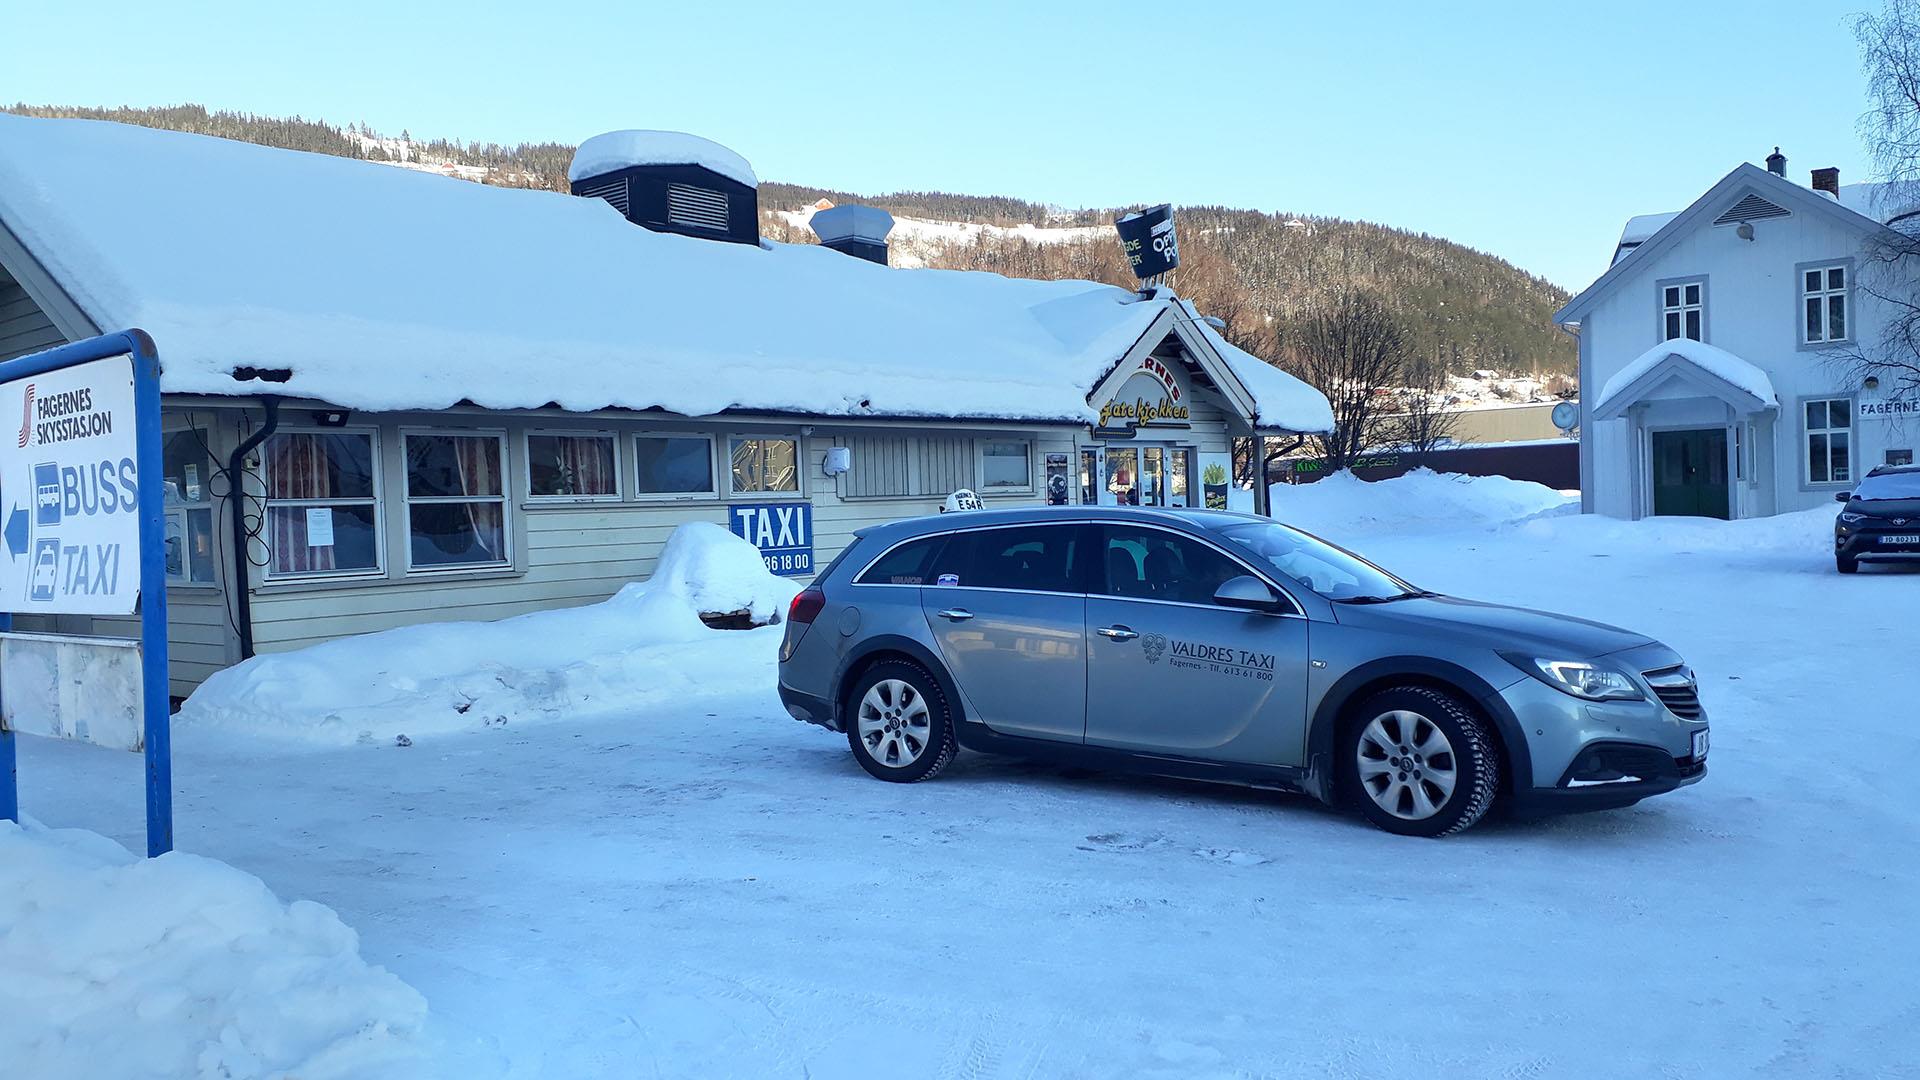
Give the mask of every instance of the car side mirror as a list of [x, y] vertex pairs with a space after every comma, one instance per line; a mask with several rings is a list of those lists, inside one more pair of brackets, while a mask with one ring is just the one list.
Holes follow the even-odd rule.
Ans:
[[1837, 492], [1834, 497], [1836, 502], [1845, 503], [1850, 501], [1852, 493], [1848, 491], [1846, 492]]
[[1218, 606], [1270, 613], [1281, 613], [1290, 609], [1286, 600], [1264, 581], [1250, 575], [1243, 575], [1229, 580], [1222, 584], [1213, 596], [1214, 603]]

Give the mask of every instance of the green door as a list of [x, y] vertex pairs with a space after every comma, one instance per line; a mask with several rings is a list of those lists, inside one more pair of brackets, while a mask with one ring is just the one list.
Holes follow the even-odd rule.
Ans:
[[1652, 432], [1653, 513], [1660, 516], [1692, 516], [1726, 519], [1731, 515], [1726, 471], [1727, 443], [1725, 429], [1714, 429]]

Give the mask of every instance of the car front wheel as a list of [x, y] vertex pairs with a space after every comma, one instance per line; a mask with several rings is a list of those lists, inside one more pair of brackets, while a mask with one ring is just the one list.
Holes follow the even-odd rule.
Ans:
[[1857, 558], [1836, 554], [1835, 558], [1837, 572], [1844, 574], [1850, 574], [1857, 573], [1859, 567]]
[[867, 773], [889, 782], [910, 783], [928, 779], [942, 770], [957, 752], [949, 705], [940, 685], [925, 669], [907, 661], [889, 660], [874, 665], [857, 680], [849, 695], [845, 727], [853, 754]]
[[1500, 756], [1495, 735], [1478, 713], [1456, 696], [1424, 685], [1393, 688], [1370, 696], [1354, 710], [1342, 751], [1344, 788], [1374, 825], [1403, 836], [1438, 837], [1460, 832], [1478, 822], [1493, 805], [1499, 785]]

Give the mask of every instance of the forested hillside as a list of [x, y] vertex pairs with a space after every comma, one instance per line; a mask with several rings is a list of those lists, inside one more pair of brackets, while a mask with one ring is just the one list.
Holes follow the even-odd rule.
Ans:
[[[1360, 221], [1209, 206], [1180, 206], [1177, 213], [1183, 263], [1172, 284], [1207, 312], [1225, 319], [1235, 342], [1270, 357], [1277, 328], [1346, 284], [1375, 296], [1401, 321], [1413, 346], [1457, 374], [1484, 367], [1502, 371], [1571, 372], [1576, 362], [1571, 342], [1551, 327], [1550, 314], [1567, 298], [1565, 291], [1494, 256], [1433, 236]], [[14, 105], [9, 110], [27, 115], [95, 118], [207, 134], [266, 145], [394, 163], [499, 185], [566, 190], [565, 172], [573, 147], [558, 143], [502, 145], [377, 134], [364, 125], [213, 111], [194, 105], [136, 109]], [[920, 192], [869, 195], [766, 180], [759, 189], [767, 237], [809, 243], [813, 236], [792, 213], [820, 200], [876, 204], [900, 217], [995, 226], [1104, 226], [1127, 208], [1066, 210], [1009, 197]], [[915, 247], [916, 260], [927, 265], [1041, 277], [1076, 277], [1129, 285], [1131, 281], [1111, 234], [1052, 234], [1043, 241], [998, 230], [977, 230], [961, 242], [923, 242]]]

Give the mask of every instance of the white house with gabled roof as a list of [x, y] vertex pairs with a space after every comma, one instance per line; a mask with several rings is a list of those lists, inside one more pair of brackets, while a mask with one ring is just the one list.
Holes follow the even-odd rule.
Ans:
[[1920, 400], [1903, 399], [1860, 375], [1852, 358], [1878, 344], [1886, 315], [1860, 282], [1874, 239], [1907, 215], [1884, 185], [1839, 186], [1837, 169], [1814, 169], [1808, 187], [1788, 180], [1777, 147], [1764, 169], [1743, 163], [1682, 211], [1638, 216], [1626, 223], [1607, 271], [1555, 314], [1555, 323], [1579, 339], [1582, 510], [1627, 518], [1669, 514], [1744, 519], [1828, 504], [1876, 464], [1911, 462], [1920, 437]]

